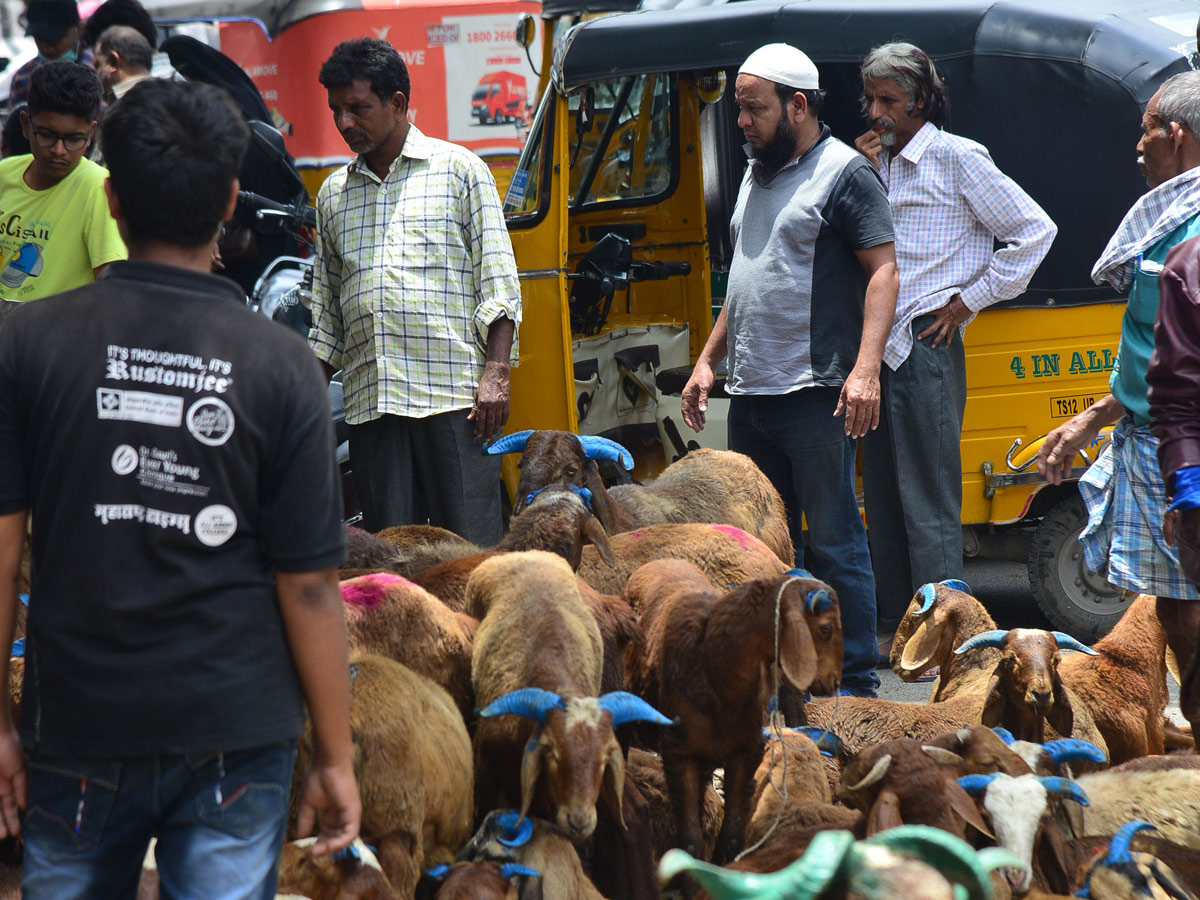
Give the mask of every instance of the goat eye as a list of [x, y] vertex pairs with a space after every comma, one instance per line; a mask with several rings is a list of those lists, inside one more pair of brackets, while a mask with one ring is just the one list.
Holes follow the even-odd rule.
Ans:
[[832, 635], [833, 631], [832, 625], [826, 624], [821, 626], [820, 630], [821, 636], [827, 638]]

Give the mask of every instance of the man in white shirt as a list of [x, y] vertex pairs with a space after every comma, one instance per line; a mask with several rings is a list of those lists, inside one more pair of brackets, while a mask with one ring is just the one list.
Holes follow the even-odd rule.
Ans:
[[1049, 248], [1058, 229], [1043, 210], [1014, 182], [998, 170], [984, 146], [942, 130], [949, 113], [947, 88], [928, 55], [909, 43], [892, 43], [874, 49], [862, 63], [863, 108], [872, 128], [855, 141], [856, 148], [876, 164], [887, 190], [896, 230], [896, 252], [900, 283], [895, 319], [885, 348], [882, 375], [883, 400], [879, 428], [863, 437], [863, 466], [866, 513], [877, 588], [879, 632], [893, 632], [915, 591], [924, 583], [962, 577], [960, 436], [966, 395], [963, 331], [976, 313], [993, 303], [1021, 295]]

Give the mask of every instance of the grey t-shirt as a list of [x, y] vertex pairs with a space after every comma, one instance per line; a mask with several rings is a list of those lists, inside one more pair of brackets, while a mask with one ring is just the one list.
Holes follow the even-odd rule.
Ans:
[[728, 332], [728, 391], [733, 394], [779, 395], [814, 386], [841, 386], [855, 364], [861, 339], [866, 277], [854, 251], [894, 241], [893, 224], [885, 190], [876, 171], [862, 155], [834, 137], [824, 125], [817, 143], [797, 160], [787, 165], [765, 186], [758, 183], [748, 167], [741, 186], [730, 226], [734, 249], [730, 268], [726, 306]]

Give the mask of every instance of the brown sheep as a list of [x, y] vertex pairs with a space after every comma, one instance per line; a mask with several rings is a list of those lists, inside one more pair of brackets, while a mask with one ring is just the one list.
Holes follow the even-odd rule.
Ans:
[[541, 897], [541, 887], [523, 889], [527, 879], [540, 879], [540, 874], [531, 868], [512, 863], [481, 861], [477, 862], [457, 862], [452, 865], [426, 873], [431, 877], [441, 881], [434, 900], [522, 900], [522, 894]]
[[452, 609], [459, 611], [465, 609], [465, 589], [471, 572], [484, 560], [498, 553], [537, 550], [553, 552], [565, 559], [573, 570], [578, 569], [584, 544], [591, 543], [598, 557], [605, 565], [613, 566], [614, 558], [608, 535], [580, 498], [569, 490], [555, 487], [544, 491], [523, 513], [512, 518], [509, 531], [495, 547], [441, 563], [414, 574], [412, 580], [436, 596]]
[[719, 587], [730, 587], [760, 578], [767, 578], [784, 574], [789, 568], [764, 544], [751, 535], [731, 525], [691, 523], [656, 525], [613, 536], [611, 540], [615, 562], [613, 566], [606, 565], [591, 548], [585, 546], [578, 574], [601, 593], [620, 594], [631, 574], [644, 564], [659, 559], [680, 559], [691, 563], [703, 572], [713, 584]]
[[667, 722], [644, 703], [626, 694], [610, 694], [599, 698], [603, 663], [603, 644], [598, 626], [579, 594], [573, 572], [562, 558], [543, 551], [500, 554], [482, 563], [472, 575], [467, 588], [468, 611], [481, 617], [473, 648], [472, 679], [481, 716], [474, 742], [477, 771], [477, 795], [481, 809], [507, 807], [519, 799], [522, 815], [532, 810], [551, 816], [562, 831], [578, 841], [590, 836], [596, 825], [596, 803], [605, 785], [610, 811], [620, 819], [624, 784], [624, 756], [613, 732], [615, 726], [636, 719]]
[[593, 512], [611, 535], [657, 524], [687, 522], [728, 523], [760, 538], [780, 559], [790, 565], [795, 558], [783, 500], [768, 479], [747, 456], [731, 451], [695, 449], [667, 467], [654, 481], [644, 485], [619, 485], [607, 490], [596, 466], [595, 458], [621, 459], [626, 469], [632, 468], [632, 458], [620, 445], [602, 438], [577, 436], [563, 431], [527, 431], [501, 437], [488, 448], [489, 453], [523, 452], [514, 513], [519, 512], [537, 490], [553, 484], [570, 484], [590, 490]]
[[[795, 688], [831, 691], [839, 680], [842, 660], [840, 634], [825, 656], [819, 658], [806, 618], [806, 610], [835, 608], [838, 600], [829, 587], [814, 579], [792, 576], [753, 581], [727, 593], [716, 589], [696, 566], [677, 560], [656, 560], [631, 575], [624, 595], [638, 614], [646, 640], [626, 660], [631, 689], [679, 720], [678, 727], [662, 731], [659, 737], [680, 846], [695, 855], [704, 851], [699, 809], [703, 787], [719, 764], [725, 768], [725, 812], [715, 856], [730, 860], [744, 844], [744, 823], [749, 813], [753, 773], [761, 760], [763, 749], [762, 723], [775, 682], [772, 676], [775, 662]], [[776, 636], [776, 606], [779, 610], [779, 632]]]
[[577, 577], [576, 581], [581, 597], [593, 616], [600, 631], [603, 646], [604, 658], [601, 681], [601, 693], [607, 693], [624, 690], [626, 683], [624, 658], [631, 645], [644, 639], [635, 612], [621, 596], [600, 593]]
[[305, 897], [309, 900], [399, 900], [398, 895], [393, 891], [373, 853], [358, 840], [346, 850], [335, 854], [313, 858], [308, 855], [308, 849], [315, 839], [309, 838], [283, 844], [280, 855], [277, 896]]
[[1163, 717], [1168, 698], [1165, 657], [1166, 637], [1156, 612], [1156, 598], [1140, 594], [1130, 605], [1114, 628], [1093, 646], [1096, 656], [1076, 654], [1063, 660], [1059, 668], [1062, 681], [1080, 704], [1086, 706], [1105, 740], [1111, 761], [1115, 764], [1138, 757], [1165, 753]]
[[846, 765], [835, 799], [865, 814], [867, 836], [903, 824], [920, 824], [939, 828], [964, 839], [967, 824], [986, 836], [991, 834], [972, 799], [954, 780], [962, 760], [952, 752], [910, 739], [883, 742], [858, 755]]
[[475, 706], [471, 682], [471, 645], [477, 622], [473, 618], [450, 610], [423, 589], [398, 575], [372, 574], [341, 583], [349, 648], [387, 657], [401, 663], [443, 687], [451, 696], [465, 720], [472, 717]]
[[[666, 779], [661, 758], [650, 752], [636, 747], [629, 750], [626, 773], [649, 803], [651, 827], [653, 838], [653, 856], [656, 863], [667, 850], [674, 846], [674, 831]], [[701, 813], [701, 826], [704, 837], [704, 848], [706, 857], [710, 856], [715, 846], [723, 815], [723, 803], [710, 781], [705, 787]]]
[[440, 527], [425, 524], [386, 527], [377, 533], [377, 537], [391, 544], [397, 552], [398, 562], [395, 567], [398, 573], [407, 576], [451, 559], [479, 552], [479, 547], [451, 531]]
[[955, 655], [954, 650], [977, 634], [996, 630], [996, 624], [983, 606], [970, 594], [953, 586], [955, 582], [924, 585], [915, 595], [898, 628], [893, 642], [890, 660], [893, 671], [903, 680], [912, 682], [933, 665], [939, 667], [940, 673], [933, 687], [930, 702], [939, 702], [963, 695], [981, 693], [1001, 655], [998, 648], [983, 647], [968, 655]]
[[[355, 653], [350, 658], [351, 687], [350, 710], [356, 776], [362, 803], [361, 835], [364, 841], [378, 848], [378, 858], [391, 885], [402, 898], [412, 898], [422, 867], [453, 861], [455, 851], [470, 838], [473, 815], [471, 745], [464, 722], [449, 695], [438, 685], [388, 658]], [[309, 768], [314, 750], [311, 722], [299, 740], [295, 778]], [[299, 801], [293, 782], [292, 821]]]
[[751, 803], [752, 812], [746, 828], [746, 844], [753, 845], [773, 829], [785, 828], [789, 832], [815, 825], [831, 826], [831, 820], [845, 819], [838, 813], [830, 815], [832, 795], [824, 757], [814, 742], [802, 732], [792, 729], [781, 729], [779, 736], [766, 730], [767, 745], [762, 760], [754, 774], [754, 790]]
[[555, 830], [551, 823], [532, 817], [522, 817], [514, 810], [495, 810], [489, 814], [459, 854], [459, 860], [471, 862], [487, 861], [515, 863], [540, 873], [540, 896], [548, 900], [605, 900], [584, 872], [577, 851], [573, 844]]
[[346, 558], [338, 569], [345, 570], [356, 569], [391, 570], [401, 562], [394, 546], [369, 532], [352, 526], [345, 526], [346, 549]]

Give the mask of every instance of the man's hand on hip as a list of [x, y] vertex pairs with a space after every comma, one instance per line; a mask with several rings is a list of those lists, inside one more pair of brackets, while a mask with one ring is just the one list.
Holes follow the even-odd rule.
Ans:
[[881, 392], [880, 381], [878, 371], [869, 374], [861, 372], [856, 366], [843, 385], [834, 415], [845, 415], [845, 434], [856, 439], [877, 428], [879, 423]]
[[700, 432], [705, 427], [709, 393], [715, 380], [713, 371], [709, 365], [703, 362], [698, 362], [681, 394], [681, 411], [685, 422], [693, 431]]
[[940, 343], [945, 346], [949, 346], [958, 327], [972, 315], [971, 310], [963, 302], [960, 294], [955, 294], [945, 305], [933, 312], [934, 322], [922, 332], [917, 335], [917, 339], [922, 340], [933, 333], [934, 337], [931, 346], [936, 349]]
[[883, 147], [879, 134], [872, 129], [856, 138], [854, 142], [855, 148], [870, 160], [876, 169], [880, 170]]
[[484, 371], [475, 394], [474, 404], [468, 418], [476, 422], [475, 437], [490, 440], [498, 434], [508, 419], [510, 408], [510, 367], [508, 363], [488, 360], [485, 365]]

